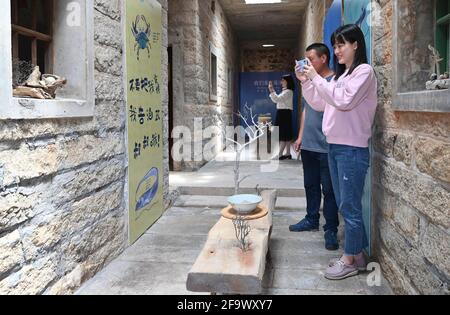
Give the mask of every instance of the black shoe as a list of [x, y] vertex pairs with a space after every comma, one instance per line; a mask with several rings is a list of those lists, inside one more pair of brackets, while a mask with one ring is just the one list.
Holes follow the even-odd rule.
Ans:
[[292, 155], [285, 155], [281, 157], [280, 156], [279, 160], [292, 160]]
[[331, 251], [335, 251], [339, 249], [339, 245], [337, 237], [337, 233], [333, 231], [329, 230], [325, 232], [325, 246], [327, 250]]
[[294, 232], [315, 232], [319, 231], [319, 225], [315, 225], [310, 222], [309, 221], [309, 220], [305, 218], [298, 223], [294, 225], [290, 225], [289, 227], [289, 231]]

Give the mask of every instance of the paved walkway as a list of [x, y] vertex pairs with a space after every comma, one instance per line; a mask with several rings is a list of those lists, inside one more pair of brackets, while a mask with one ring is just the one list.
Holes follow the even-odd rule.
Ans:
[[[194, 294], [187, 291], [185, 286], [187, 275], [205, 242], [209, 230], [219, 218], [220, 209], [226, 204], [226, 197], [233, 186], [232, 175], [233, 163], [213, 161], [196, 173], [172, 173], [170, 179], [171, 185], [176, 185], [180, 187], [182, 194], [173, 206], [164, 215], [144, 236], [80, 289], [76, 294], [171, 294], [175, 295]], [[261, 162], [245, 162], [242, 166], [243, 174], [255, 174], [243, 182], [243, 189], [253, 190], [258, 182], [262, 188], [278, 188], [281, 195], [278, 199], [273, 221], [273, 232], [270, 243], [270, 256], [265, 274], [263, 294], [350, 294], [355, 295], [378, 294], [390, 294], [391, 291], [383, 278], [381, 287], [370, 288], [366, 283], [367, 274], [335, 282], [327, 280], [322, 276], [329, 259], [339, 256], [342, 252], [330, 252], [324, 249], [323, 232], [311, 233], [292, 233], [288, 231], [288, 225], [299, 221], [305, 214], [305, 203], [300, 162], [296, 161], [281, 162], [277, 173], [258, 173]], [[339, 237], [342, 239], [342, 228]]]
[[[245, 178], [240, 185], [242, 194], [248, 192], [255, 193], [255, 188], [258, 184], [262, 189], [277, 189], [282, 196], [287, 197], [300, 197], [304, 196], [303, 181], [303, 176], [300, 162], [296, 160], [289, 161], [273, 161], [269, 162], [261, 161], [244, 161], [240, 163], [241, 178]], [[181, 187], [181, 194], [194, 195], [216, 195], [227, 196], [234, 193], [234, 154], [221, 154], [218, 159], [207, 164], [197, 172], [176, 172], [171, 174], [170, 179], [170, 186]]]

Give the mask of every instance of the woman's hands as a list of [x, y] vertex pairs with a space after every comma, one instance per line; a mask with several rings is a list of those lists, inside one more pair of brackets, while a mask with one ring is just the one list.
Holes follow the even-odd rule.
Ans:
[[302, 83], [306, 81], [307, 79], [308, 81], [308, 78], [303, 71], [302, 73], [301, 70], [300, 66], [296, 64], [295, 69], [296, 76], [298, 80], [300, 80]]
[[313, 80], [318, 74], [314, 67], [311, 64], [308, 59], [308, 65], [305, 65], [304, 68], [304, 74], [311, 80]]
[[303, 72], [301, 72], [301, 67], [298, 65], [296, 65], [295, 70], [297, 78], [303, 83], [304, 82], [309, 79], [312, 80], [318, 75], [317, 71], [315, 69], [311, 64], [310, 60], [306, 58], [308, 60], [308, 64], [303, 66]]
[[269, 81], [269, 85], [268, 88], [270, 93], [276, 92], [275, 91], [273, 86], [273, 82], [271, 81]]

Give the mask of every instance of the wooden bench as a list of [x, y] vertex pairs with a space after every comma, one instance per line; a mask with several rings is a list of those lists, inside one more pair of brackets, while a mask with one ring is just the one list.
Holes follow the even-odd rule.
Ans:
[[189, 273], [186, 286], [188, 291], [195, 292], [205, 292], [227, 294], [258, 294], [262, 292], [262, 282], [266, 265], [266, 259], [272, 227], [272, 211], [274, 210], [277, 196], [275, 190], [262, 191], [263, 202], [261, 203], [268, 208], [269, 212], [265, 217], [259, 219], [247, 221], [252, 229], [249, 236], [250, 244], [250, 248], [247, 252], [243, 252], [238, 246], [238, 242], [236, 238], [234, 226], [232, 220], [221, 217], [210, 231], [205, 245]]

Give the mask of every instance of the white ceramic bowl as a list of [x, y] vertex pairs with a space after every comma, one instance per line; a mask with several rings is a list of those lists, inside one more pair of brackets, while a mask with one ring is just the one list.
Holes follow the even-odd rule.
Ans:
[[229, 204], [239, 213], [242, 214], [246, 214], [250, 213], [255, 210], [258, 204], [262, 202], [263, 198], [257, 195], [243, 194], [245, 195], [237, 195], [231, 196], [228, 200]]

